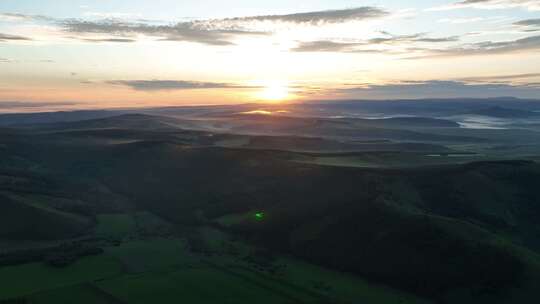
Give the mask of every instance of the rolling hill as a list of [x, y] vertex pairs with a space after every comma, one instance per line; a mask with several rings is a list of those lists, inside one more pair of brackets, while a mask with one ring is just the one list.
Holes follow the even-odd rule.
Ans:
[[[299, 161], [307, 156], [365, 148], [376, 154], [390, 153], [408, 163], [408, 155], [429, 158], [428, 151], [451, 154], [454, 150], [427, 142], [412, 143], [387, 141], [385, 134], [419, 137], [415, 131], [356, 126], [357, 122], [307, 118], [245, 116], [228, 123], [236, 128], [249, 125], [255, 130], [275, 133], [271, 135], [239, 134], [230, 129], [224, 133], [182, 129], [182, 119], [132, 114], [91, 120], [26, 126], [3, 130], [3, 173], [0, 185], [0, 241], [12, 243], [27, 241], [69, 241], [74, 237], [87, 241], [90, 248], [104, 248], [105, 255], [95, 251], [101, 259], [122, 250], [145, 250], [164, 236], [187, 241], [192, 251], [189, 256], [203, 259], [206, 274], [217, 276], [216, 270], [245, 279], [248, 274], [239, 275], [240, 263], [255, 263], [257, 268], [280, 267], [273, 260], [291, 258], [338, 273], [342, 273], [437, 303], [523, 303], [534, 299], [540, 279], [540, 210], [537, 184], [540, 179], [540, 165], [530, 160], [497, 160], [424, 166], [420, 162], [404, 167], [359, 168], [342, 166], [325, 166]], [[202, 239], [208, 229], [213, 229], [211, 239], [225, 234], [241, 245], [218, 254], [204, 246]], [[119, 285], [136, 280], [131, 272], [114, 279], [103, 278], [103, 290], [119, 293]], [[379, 140], [371, 142], [331, 139], [337, 135], [363, 133]], [[426, 129], [456, 129], [438, 121], [413, 120], [404, 123], [433, 126]], [[156, 272], [144, 272], [143, 278], [153, 273], [153, 280], [163, 280], [163, 284], [171, 284], [171, 275], [157, 276]], [[462, 144], [472, 144], [472, 138], [455, 136], [451, 138]], [[235, 268], [212, 255], [234, 258]], [[278, 279], [280, 288], [284, 285], [276, 271], [263, 285]], [[278, 135], [277, 130], [305, 136]], [[140, 264], [135, 256], [124, 262]], [[239, 254], [247, 247], [255, 253]], [[329, 136], [312, 137], [305, 133]], [[226, 241], [212, 241], [220, 246]]]

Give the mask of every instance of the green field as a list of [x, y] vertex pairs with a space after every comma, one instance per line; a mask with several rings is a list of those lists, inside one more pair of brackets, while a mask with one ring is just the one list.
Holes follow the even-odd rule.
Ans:
[[432, 302], [380, 285], [371, 284], [351, 275], [330, 270], [294, 259], [288, 258], [278, 259], [278, 262], [288, 266], [284, 268], [282, 280], [306, 288], [311, 288], [328, 295], [345, 303], [353, 299], [359, 303], [382, 304], [390, 303], [417, 304], [426, 304]]
[[215, 222], [224, 227], [228, 227], [234, 225], [242, 223], [252, 223], [257, 221], [261, 221], [265, 219], [266, 215], [264, 212], [258, 211], [253, 211], [248, 213], [238, 214], [231, 214], [223, 216], [215, 220]]
[[117, 258], [122, 264], [127, 272], [132, 273], [138, 273], [152, 271], [163, 271], [192, 264], [196, 259], [188, 252], [184, 241], [177, 239], [148, 239], [143, 240], [127, 242], [117, 247], [106, 248], [106, 253]]
[[176, 272], [164, 273], [153, 273], [135, 276], [127, 276], [117, 279], [99, 283], [99, 287], [120, 299], [129, 303], [168, 303], [181, 299], [187, 303], [293, 303], [292, 301], [255, 284], [239, 279], [211, 268], [202, 268], [182, 269]]
[[172, 225], [166, 221], [152, 213], [148, 212], [136, 212], [133, 216], [138, 234], [144, 236], [167, 236], [171, 235], [172, 231], [174, 230]]
[[114, 257], [104, 255], [84, 258], [66, 268], [55, 268], [39, 263], [28, 264], [19, 266], [12, 266], [0, 268], [0, 299], [14, 298], [71, 285], [98, 280], [117, 275], [121, 273], [121, 265]]
[[95, 229], [95, 234], [100, 237], [104, 237], [119, 238], [125, 237], [135, 233], [136, 227], [136, 223], [132, 215], [128, 214], [103, 214], [97, 216], [98, 223]]
[[29, 297], [31, 303], [38, 304], [71, 304], [75, 302], [78, 304], [110, 304], [119, 303], [116, 300], [89, 283], [83, 283], [83, 284], [71, 286], [50, 290], [35, 294]]
[[[353, 300], [361, 299], [363, 303], [427, 303], [415, 297], [385, 287], [374, 285], [348, 275], [332, 271], [290, 258], [280, 258], [272, 264], [280, 265], [279, 272], [272, 273], [244, 260], [255, 248], [237, 240], [232, 241], [229, 235], [214, 228], [205, 227], [198, 230], [196, 234], [204, 247], [211, 255], [191, 252], [185, 240], [177, 238], [147, 238], [136, 240], [125, 240], [119, 245], [106, 248], [103, 255], [84, 258], [64, 268], [55, 268], [38, 263], [0, 268], [1, 288], [0, 299], [25, 298], [37, 304], [88, 303], [168, 303], [180, 299], [188, 303], [329, 303], [348, 303]], [[100, 222], [97, 231], [102, 235], [120, 237], [134, 234], [133, 218], [128, 215], [108, 215], [99, 217]], [[114, 219], [119, 219], [119, 224], [112, 225]], [[235, 253], [230, 253], [231, 247]]]

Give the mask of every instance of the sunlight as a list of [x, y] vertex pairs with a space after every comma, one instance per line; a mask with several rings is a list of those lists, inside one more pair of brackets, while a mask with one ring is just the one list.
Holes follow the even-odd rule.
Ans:
[[258, 93], [258, 97], [264, 100], [269, 101], [280, 101], [285, 100], [289, 98], [289, 88], [287, 84], [283, 82], [273, 81], [275, 82], [269, 82], [264, 84], [262, 91]]
[[242, 112], [239, 114], [250, 115], [271, 115], [274, 113], [269, 111], [263, 110], [254, 110], [252, 111]]

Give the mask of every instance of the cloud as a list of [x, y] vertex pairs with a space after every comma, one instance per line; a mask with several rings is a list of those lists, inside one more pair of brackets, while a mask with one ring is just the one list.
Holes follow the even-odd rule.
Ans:
[[32, 102], [10, 101], [0, 101], [0, 110], [18, 109], [25, 108], [44, 108], [58, 106], [74, 106], [79, 104], [80, 103], [72, 102]]
[[261, 36], [268, 35], [272, 33], [250, 30], [253, 22], [278, 22], [314, 25], [341, 23], [352, 21], [380, 18], [389, 15], [387, 11], [374, 7], [360, 7], [349, 9], [320, 11], [301, 13], [280, 15], [252, 16], [222, 19], [198, 20], [178, 23], [170, 25], [158, 25], [141, 22], [127, 22], [116, 19], [110, 19], [95, 21], [73, 19], [60, 21], [60, 24], [64, 31], [73, 34], [87, 35], [92, 34], [106, 34], [123, 38], [130, 38], [140, 35], [156, 37], [163, 41], [185, 41], [220, 46], [233, 44], [232, 40], [238, 36]]
[[514, 22], [513, 25], [522, 29], [523, 32], [535, 32], [540, 31], [540, 19], [525, 19], [527, 20], [523, 20], [516, 22]]
[[429, 9], [430, 10], [438, 11], [439, 10], [447, 10], [467, 8], [486, 9], [498, 9], [519, 8], [523, 8], [532, 11], [540, 11], [540, 1], [536, 0], [464, 0], [458, 2], [447, 5], [437, 7]]
[[[251, 22], [278, 22], [317, 25], [322, 24], [345, 23], [345, 22], [387, 17], [390, 13], [378, 7], [363, 6], [365, 7], [359, 7], [346, 9], [317, 11], [288, 14], [274, 15], [262, 15], [220, 19], [202, 20], [193, 21], [196, 23], [204, 23], [208, 25], [216, 25], [233, 24]], [[142, 14], [120, 13], [86, 12], [82, 15], [89, 17], [95, 17], [103, 19], [117, 19], [115, 20], [141, 18]]]
[[424, 42], [437, 43], [450, 42], [454, 42], [459, 40], [459, 36], [442, 37], [434, 38], [426, 37], [427, 33], [418, 33], [410, 35], [394, 35], [388, 32], [382, 31], [381, 33], [384, 37], [375, 38], [368, 40], [368, 44], [396, 44], [403, 43]]
[[369, 6], [348, 9], [319, 11], [279, 15], [251, 16], [221, 19], [197, 20], [167, 24], [158, 21], [134, 20], [131, 15], [119, 14], [87, 13], [87, 16], [102, 18], [98, 20], [72, 19], [57, 19], [49, 17], [36, 15], [28, 15], [16, 13], [6, 13], [0, 14], [0, 18], [16, 21], [45, 21], [60, 28], [60, 30], [68, 34], [68, 38], [77, 39], [87, 42], [132, 42], [142, 36], [152, 37], [162, 41], [183, 41], [218, 46], [234, 45], [234, 39], [240, 36], [261, 36], [272, 35], [271, 31], [262, 31], [254, 30], [257, 22], [288, 23], [312, 25], [313, 26], [379, 18], [389, 15], [389, 13], [379, 8]]
[[460, 40], [460, 37], [458, 36], [448, 36], [450, 37], [431, 38], [427, 37], [423, 38], [419, 38], [412, 41], [416, 42], [420, 42], [437, 43], [456, 42]]
[[468, 82], [496, 82], [514, 80], [522, 80], [534, 78], [540, 78], [540, 73], [526, 73], [525, 74], [521, 74], [499, 75], [486, 76], [478, 77], [471, 77], [461, 78], [460, 80]]
[[0, 20], [15, 22], [13, 21], [40, 22], [38, 21], [47, 22], [51, 22], [55, 20], [54, 18], [46, 16], [40, 15], [32, 15], [17, 13], [0, 13]]
[[540, 50], [540, 36], [532, 36], [515, 40], [496, 42], [488, 41], [463, 45], [456, 47], [452, 47], [444, 49], [419, 49], [427, 54], [408, 58], [406, 59], [436, 58], [437, 57], [459, 57], [466, 56], [489, 55], [517, 53], [528, 51]]
[[27, 37], [15, 35], [5, 34], [0, 33], [0, 42], [9, 41], [29, 41], [33, 39]]
[[137, 41], [136, 39], [124, 38], [106, 38], [102, 39], [96, 38], [87, 38], [85, 39], [81, 39], [82, 41], [98, 43], [106, 42], [117, 43], [132, 43]]
[[123, 39], [116, 42], [129, 42], [125, 39], [135, 39], [137, 35], [142, 35], [154, 37], [158, 37], [162, 40], [169, 41], [182, 41], [193, 42], [211, 45], [229, 45], [233, 44], [232, 39], [237, 36], [242, 35], [266, 35], [267, 33], [236, 29], [214, 29], [201, 23], [195, 21], [189, 22], [182, 22], [172, 25], [153, 25], [142, 23], [126, 22], [115, 20], [89, 21], [74, 19], [61, 22], [61, 26], [63, 30], [71, 34], [76, 34], [83, 35], [82, 40], [89, 39], [84, 35], [93, 34], [103, 34], [110, 35], [118, 39]]
[[294, 52], [332, 52], [355, 53], [392, 53], [397, 54], [401, 52], [396, 50], [382, 49], [374, 49], [369, 47], [381, 45], [410, 45], [416, 43], [443, 43], [460, 41], [458, 36], [442, 37], [427, 37], [425, 33], [420, 33], [409, 35], [394, 35], [384, 31], [380, 32], [383, 36], [362, 41], [352, 42], [341, 42], [329, 40], [325, 40], [301, 42], [294, 48], [290, 50]]
[[367, 45], [364, 43], [351, 43], [337, 42], [325, 40], [319, 41], [300, 42], [297, 47], [291, 49], [291, 51], [298, 52], [354, 52], [357, 47], [361, 47]]
[[[228, 26], [227, 28], [220, 28], [219, 22], [199, 21], [180, 22], [175, 24], [160, 25], [155, 22], [146, 22], [145, 20], [131, 21], [127, 21], [116, 18], [111, 18], [99, 20], [69, 19], [58, 19], [50, 17], [38, 15], [29, 15], [17, 13], [0, 13], [0, 20], [31, 22], [46, 22], [57, 27], [62, 31], [69, 35], [67, 38], [76, 39], [87, 42], [116, 42], [120, 43], [133, 42], [137, 40], [138, 36], [145, 36], [154, 37], [164, 41], [182, 41], [221, 46], [235, 44], [231, 41], [237, 36], [248, 35], [269, 35], [269, 33], [248, 30], [237, 27]], [[19, 36], [11, 36], [5, 35], [6, 39], [15, 40], [14, 38]], [[0, 41], [4, 40], [0, 35]], [[101, 37], [96, 37], [96, 35], [101, 35]]]
[[240, 22], [261, 21], [280, 22], [300, 24], [309, 24], [314, 25], [325, 24], [342, 23], [352, 21], [364, 20], [385, 17], [389, 15], [388, 11], [375, 7], [364, 6], [366, 7], [360, 7], [347, 9], [318, 11], [280, 15], [272, 15], [254, 16], [224, 19], [223, 21], [230, 22]]
[[540, 19], [525, 19], [527, 20], [522, 20], [514, 23], [514, 25], [523, 26], [531, 26], [540, 27]]
[[176, 80], [115, 80], [106, 82], [109, 84], [114, 85], [126, 86], [138, 91], [161, 91], [184, 90], [207, 89], [249, 89], [260, 88], [256, 86], [249, 86], [233, 84], [229, 83], [207, 82], [177, 80]]
[[497, 84], [472, 84], [464, 81], [450, 80], [429, 80], [427, 81], [408, 81], [396, 83], [379, 85], [365, 85], [341, 88], [334, 90], [328, 93], [344, 98], [388, 99], [440, 98], [455, 98], [466, 97], [481, 98], [507, 96], [511, 96], [525, 98], [540, 98], [540, 87], [525, 85]]

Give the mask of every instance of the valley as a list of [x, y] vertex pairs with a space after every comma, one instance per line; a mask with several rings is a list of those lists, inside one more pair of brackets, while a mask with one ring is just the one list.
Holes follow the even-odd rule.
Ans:
[[[221, 112], [202, 119], [208, 109], [192, 110], [184, 116], [141, 113], [124, 113], [93, 119], [32, 123], [11, 124], [1, 129], [0, 164], [0, 303], [70, 303], [73, 297], [83, 297], [89, 303], [134, 303], [169, 302], [179, 298], [205, 303], [411, 303], [522, 303], [534, 301], [540, 278], [540, 197], [536, 187], [540, 179], [539, 151], [540, 133], [533, 128], [499, 130], [465, 129], [450, 121], [433, 119], [337, 119], [307, 116], [244, 114], [240, 116]], [[513, 146], [522, 136], [529, 140], [521, 146]], [[234, 106], [227, 111], [239, 112]]]

